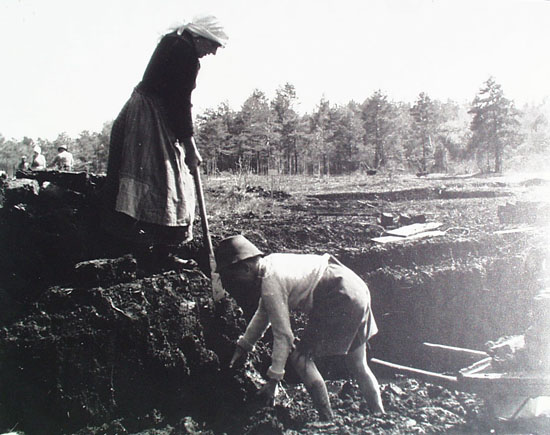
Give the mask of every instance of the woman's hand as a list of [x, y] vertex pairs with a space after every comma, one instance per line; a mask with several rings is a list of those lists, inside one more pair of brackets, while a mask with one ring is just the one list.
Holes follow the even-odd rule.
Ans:
[[274, 406], [276, 395], [277, 397], [279, 386], [279, 381], [274, 379], [268, 379], [267, 383], [258, 391], [258, 395], [264, 396], [267, 406]]
[[182, 140], [185, 151], [185, 162], [191, 172], [195, 171], [202, 162], [202, 158], [198, 150], [193, 136], [186, 138]]
[[243, 365], [246, 359], [247, 353], [247, 351], [240, 346], [238, 344], [235, 349], [234, 353], [230, 362], [229, 367], [232, 368], [235, 366], [239, 367]]

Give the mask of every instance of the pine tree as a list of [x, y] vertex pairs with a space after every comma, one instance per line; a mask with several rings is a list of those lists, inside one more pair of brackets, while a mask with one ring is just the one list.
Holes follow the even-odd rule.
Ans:
[[372, 166], [376, 169], [383, 167], [388, 163], [387, 148], [393, 129], [392, 115], [393, 109], [391, 104], [379, 89], [369, 98], [363, 103], [361, 112], [365, 133], [364, 138], [364, 142], [367, 147], [374, 149], [374, 156]]
[[438, 113], [436, 105], [426, 93], [420, 93], [416, 102], [410, 111], [412, 118], [412, 130], [415, 141], [413, 141], [414, 147], [411, 154], [411, 160], [418, 164], [420, 171], [424, 173], [428, 171], [429, 167], [433, 163], [434, 151], [436, 146], [435, 139], [438, 131], [439, 119]]
[[474, 152], [484, 171], [491, 172], [491, 160], [494, 159], [494, 172], [498, 173], [502, 172], [504, 151], [507, 146], [516, 145], [519, 139], [518, 131], [519, 127], [518, 114], [512, 101], [505, 98], [501, 85], [496, 82], [492, 76], [485, 83], [473, 100], [469, 113], [473, 116], [470, 126], [472, 134], [469, 146], [470, 152]]

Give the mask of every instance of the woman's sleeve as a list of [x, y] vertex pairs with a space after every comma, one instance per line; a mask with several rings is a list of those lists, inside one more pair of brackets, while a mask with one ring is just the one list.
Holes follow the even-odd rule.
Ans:
[[169, 77], [170, 89], [168, 89], [169, 117], [171, 126], [178, 139], [182, 140], [193, 135], [193, 128], [191, 94], [196, 85], [196, 78], [198, 73], [199, 63], [192, 47], [184, 40], [176, 38], [170, 54]]
[[264, 282], [265, 288], [263, 289], [262, 298], [264, 302], [265, 309], [269, 316], [273, 334], [273, 340], [272, 363], [267, 372], [268, 377], [279, 380], [284, 376], [287, 359], [293, 347], [294, 339], [290, 321], [290, 315], [287, 298], [284, 295], [280, 286], [277, 282]]
[[260, 299], [259, 306], [249, 324], [243, 336], [239, 338], [237, 344], [244, 349], [248, 351], [252, 350], [255, 344], [263, 335], [267, 329], [269, 325], [269, 321], [268, 316], [261, 298]]

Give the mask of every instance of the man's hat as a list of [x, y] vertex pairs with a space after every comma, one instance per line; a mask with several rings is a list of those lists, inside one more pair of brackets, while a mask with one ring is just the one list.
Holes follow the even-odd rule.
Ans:
[[58, 151], [62, 149], [66, 151], [67, 151], [67, 146], [63, 145], [59, 145], [57, 149]]
[[263, 252], [259, 250], [256, 246], [242, 235], [237, 235], [225, 239], [221, 241], [216, 250], [216, 273], [231, 265], [243, 260], [263, 255]]

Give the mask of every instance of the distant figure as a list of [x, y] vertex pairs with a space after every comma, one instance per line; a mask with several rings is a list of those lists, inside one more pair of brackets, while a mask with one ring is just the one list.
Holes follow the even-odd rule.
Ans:
[[152, 246], [151, 264], [156, 262], [167, 267], [176, 266], [181, 260], [173, 255], [172, 248], [192, 239], [192, 227], [195, 211], [194, 186], [192, 172], [196, 170], [202, 159], [195, 145], [191, 108], [191, 96], [200, 66], [199, 59], [210, 54], [215, 54], [219, 47], [223, 47], [227, 37], [217, 19], [212, 16], [202, 16], [171, 30], [161, 38], [149, 62], [142, 79], [121, 111], [113, 125], [110, 139], [107, 175], [103, 191], [105, 210], [102, 223], [106, 231], [116, 236], [136, 243], [136, 251], [143, 251], [144, 264]]
[[72, 171], [74, 161], [72, 153], [68, 152], [66, 145], [60, 145], [57, 150], [59, 151], [57, 155], [52, 162], [51, 166], [63, 171]]
[[27, 160], [27, 156], [23, 155], [21, 158], [21, 160], [17, 168], [19, 169], [17, 170], [28, 170], [29, 168], [29, 164]]
[[46, 168], [46, 161], [45, 157], [41, 152], [41, 148], [39, 145], [35, 145], [33, 149], [33, 155], [30, 167], [31, 170], [45, 170]]

